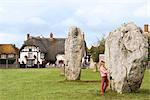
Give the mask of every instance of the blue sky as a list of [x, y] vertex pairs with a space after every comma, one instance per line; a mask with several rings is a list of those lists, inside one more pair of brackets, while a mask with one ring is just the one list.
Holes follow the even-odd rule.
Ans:
[[150, 0], [0, 0], [0, 44], [5, 43], [7, 43], [16, 44], [19, 48], [22, 44], [26, 37], [26, 34], [29, 33], [34, 36], [39, 36], [41, 35], [45, 37], [48, 37], [50, 32], [54, 32], [54, 37], [67, 37], [68, 31], [70, 26], [76, 26], [80, 27], [83, 32], [85, 33], [85, 37], [88, 47], [89, 47], [94, 44], [103, 36], [107, 36], [109, 32], [116, 28], [120, 26], [121, 24], [126, 23], [133, 21], [134, 22], [139, 26], [143, 28], [143, 24], [146, 23], [150, 24]]

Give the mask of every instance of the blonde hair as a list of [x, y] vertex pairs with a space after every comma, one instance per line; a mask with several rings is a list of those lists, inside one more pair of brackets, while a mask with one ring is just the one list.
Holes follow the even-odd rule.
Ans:
[[105, 61], [101, 60], [100, 63], [100, 65], [104, 65], [105, 63]]

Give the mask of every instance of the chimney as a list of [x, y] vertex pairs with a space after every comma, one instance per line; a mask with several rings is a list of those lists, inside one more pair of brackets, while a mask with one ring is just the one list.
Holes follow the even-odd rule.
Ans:
[[50, 33], [50, 39], [53, 39], [53, 33]]
[[27, 34], [27, 41], [30, 37], [30, 34]]
[[148, 28], [148, 24], [144, 24], [144, 32], [149, 32]]

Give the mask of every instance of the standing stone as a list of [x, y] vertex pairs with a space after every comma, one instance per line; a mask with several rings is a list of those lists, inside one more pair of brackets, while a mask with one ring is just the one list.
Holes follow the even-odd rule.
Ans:
[[84, 54], [85, 46], [84, 36], [85, 35], [81, 34], [81, 30], [79, 28], [75, 27], [71, 27], [69, 32], [68, 37], [65, 42], [65, 76], [67, 80], [80, 80], [81, 68], [81, 66], [82, 58]]
[[108, 70], [110, 71], [110, 75], [112, 78], [110, 81], [111, 89], [118, 92], [118, 93], [127, 92], [134, 92], [138, 90], [140, 88], [146, 67], [147, 63], [148, 47], [148, 40], [143, 31], [133, 23], [131, 22], [132, 23], [125, 24], [120, 27], [112, 32], [109, 33], [109, 35], [106, 40], [105, 49], [106, 49], [105, 52], [106, 66], [108, 66]]

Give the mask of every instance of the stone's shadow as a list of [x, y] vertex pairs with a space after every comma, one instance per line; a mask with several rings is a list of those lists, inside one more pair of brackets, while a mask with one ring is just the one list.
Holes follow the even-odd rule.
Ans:
[[[129, 94], [132, 94], [133, 93], [133, 94], [144, 94], [144, 95], [150, 95], [150, 89], [139, 89], [138, 91], [135, 92], [129, 92]], [[127, 92], [125, 94], [128, 94]], [[124, 93], [123, 94], [124, 94]]]
[[[119, 95], [126, 94], [133, 94], [138, 95], [139, 94], [146, 95], [150, 95], [150, 89], [140, 89], [136, 92], [128, 92], [130, 93], [126, 92]], [[113, 93], [120, 94], [118, 93], [117, 92], [110, 89], [109, 88], [108, 93]]]
[[135, 93], [138, 93], [148, 95], [150, 95], [150, 89], [141, 89], [137, 92]]
[[102, 81], [99, 80], [66, 80], [62, 81], [57, 81], [61, 83], [69, 82], [73, 82], [86, 83], [94, 83], [98, 82], [98, 83]]

